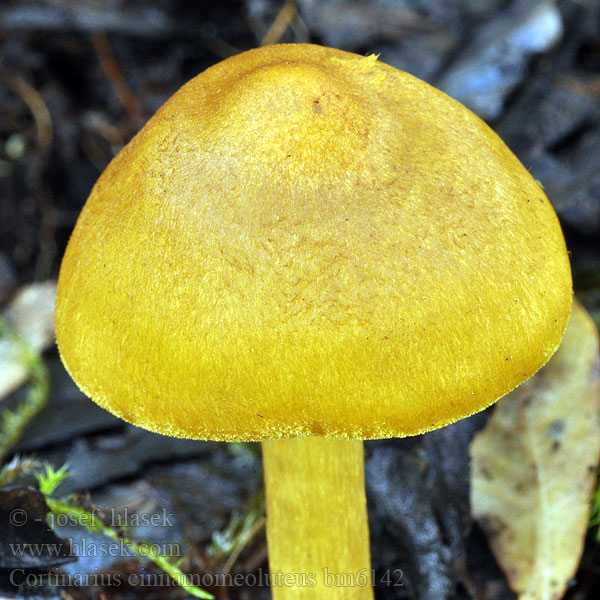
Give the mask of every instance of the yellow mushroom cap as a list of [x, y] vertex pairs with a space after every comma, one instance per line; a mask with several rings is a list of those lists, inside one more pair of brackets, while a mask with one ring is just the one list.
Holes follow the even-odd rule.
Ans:
[[103, 407], [133, 424], [169, 435], [201, 439], [248, 440], [311, 435], [370, 438], [412, 435], [439, 427], [483, 409], [537, 371], [559, 346], [572, 301], [570, 267], [558, 220], [541, 188], [494, 132], [461, 104], [416, 78], [369, 57], [304, 44], [271, 46], [245, 52], [211, 67], [180, 89], [108, 166], [93, 189], [70, 240], [60, 272], [56, 314], [57, 341], [66, 368], [84, 392]]

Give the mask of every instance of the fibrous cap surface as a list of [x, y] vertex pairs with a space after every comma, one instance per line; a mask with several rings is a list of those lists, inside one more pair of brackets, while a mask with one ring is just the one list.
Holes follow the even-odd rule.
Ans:
[[204, 439], [257, 440], [271, 437], [316, 435], [369, 438], [410, 435], [436, 428], [482, 409], [527, 378], [546, 362], [561, 340], [571, 306], [571, 280], [567, 254], [558, 221], [543, 191], [496, 134], [466, 108], [425, 83], [376, 60], [314, 45], [279, 45], [253, 50], [226, 60], [202, 73], [177, 92], [109, 165], [92, 191], [70, 240], [60, 274], [56, 319], [58, 346], [71, 376], [92, 399], [129, 422], [170, 435]]

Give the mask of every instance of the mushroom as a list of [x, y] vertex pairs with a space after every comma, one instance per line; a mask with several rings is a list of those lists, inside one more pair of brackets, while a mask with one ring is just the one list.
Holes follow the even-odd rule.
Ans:
[[55, 329], [62, 360], [76, 383], [94, 401], [126, 421], [165, 435], [197, 439], [263, 441], [271, 580], [276, 598], [372, 598], [361, 440], [416, 435], [450, 423], [484, 409], [537, 371], [558, 348], [573, 300], [569, 263], [558, 219], [541, 188], [495, 133], [463, 106], [427, 84], [378, 60], [316, 45], [271, 45], [243, 53], [213, 66], [182, 87], [111, 162], [94, 187], [73, 232], [60, 270]]

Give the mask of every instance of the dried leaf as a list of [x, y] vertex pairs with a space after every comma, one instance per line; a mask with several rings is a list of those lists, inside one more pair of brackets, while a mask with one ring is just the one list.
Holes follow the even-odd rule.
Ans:
[[537, 600], [557, 600], [563, 596], [569, 580], [576, 570], [581, 555], [600, 452], [600, 374], [598, 368], [598, 334], [593, 322], [581, 306], [575, 304], [563, 342], [554, 356], [542, 370], [499, 403], [486, 427], [471, 444], [472, 466], [472, 509], [474, 517], [486, 532], [495, 555], [520, 599]]
[[[41, 352], [47, 348], [54, 340], [54, 310], [56, 290], [56, 281], [32, 284], [23, 288], [14, 298], [3, 315], [3, 319], [18, 336], [34, 351]], [[28, 378], [28, 369], [20, 353], [19, 345], [10, 337], [0, 338], [0, 399], [17, 389]]]

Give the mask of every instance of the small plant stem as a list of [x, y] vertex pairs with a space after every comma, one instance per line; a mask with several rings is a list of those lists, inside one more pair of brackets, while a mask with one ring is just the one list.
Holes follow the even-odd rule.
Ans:
[[98, 517], [81, 507], [66, 501], [46, 496], [45, 500], [55, 516], [65, 515], [81, 524], [89, 532], [101, 534], [126, 547], [139, 558], [144, 558], [153, 563], [170, 576], [176, 584], [181, 587], [192, 596], [206, 600], [213, 600], [214, 596], [198, 587], [191, 584], [188, 575], [184, 574], [172, 561], [156, 552], [152, 544], [135, 541], [124, 535], [121, 530], [112, 528], [104, 524]]
[[0, 416], [0, 465], [4, 460], [6, 456], [21, 438], [26, 427], [41, 410], [46, 406], [49, 392], [49, 376], [47, 368], [40, 354], [15, 332], [7, 326], [0, 316], [0, 335], [6, 336], [11, 342], [28, 372], [30, 379], [26, 398], [13, 410], [5, 409]]

